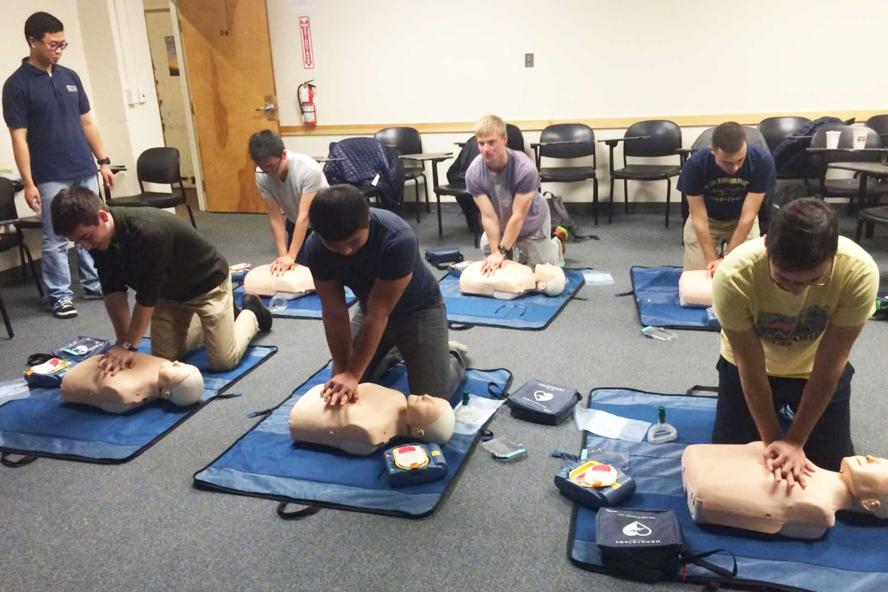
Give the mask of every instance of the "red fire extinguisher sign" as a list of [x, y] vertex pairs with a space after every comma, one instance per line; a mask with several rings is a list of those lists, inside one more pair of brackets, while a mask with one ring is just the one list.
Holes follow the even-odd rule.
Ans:
[[307, 16], [302, 16], [298, 18], [302, 44], [303, 64], [304, 69], [313, 69], [315, 61], [314, 60], [311, 33], [311, 27], [310, 18]]

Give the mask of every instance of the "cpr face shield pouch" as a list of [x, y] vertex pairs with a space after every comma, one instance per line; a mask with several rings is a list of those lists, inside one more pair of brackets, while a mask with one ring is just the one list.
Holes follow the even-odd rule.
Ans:
[[537, 380], [531, 379], [509, 395], [507, 402], [513, 416], [524, 420], [547, 425], [558, 425], [568, 417], [581, 396], [575, 389]]
[[446, 269], [452, 263], [458, 263], [463, 261], [464, 257], [461, 253], [458, 247], [437, 247], [435, 248], [427, 249], [425, 253], [425, 259], [434, 266], [439, 269]]
[[728, 580], [735, 577], [737, 572], [736, 559], [729, 553], [733, 560], [733, 571], [729, 571], [704, 560], [704, 558], [724, 550], [714, 550], [698, 554], [690, 554], [684, 549], [680, 525], [672, 510], [637, 510], [626, 508], [600, 508], [597, 513], [596, 540], [605, 570], [613, 576], [649, 583], [678, 580], [684, 565], [692, 563], [705, 568]]

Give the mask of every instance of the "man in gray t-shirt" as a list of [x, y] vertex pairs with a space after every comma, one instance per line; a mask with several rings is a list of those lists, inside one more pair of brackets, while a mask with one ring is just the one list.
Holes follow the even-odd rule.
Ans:
[[317, 191], [328, 186], [320, 165], [309, 156], [287, 152], [279, 135], [269, 130], [263, 130], [250, 137], [249, 150], [251, 157], [257, 165], [256, 180], [260, 193], [265, 201], [273, 238], [278, 256], [272, 263], [271, 270], [274, 275], [295, 267], [296, 258], [308, 233], [308, 214], [312, 199]]
[[539, 191], [539, 175], [532, 161], [526, 154], [506, 148], [506, 125], [498, 116], [488, 115], [479, 121], [475, 128], [480, 153], [466, 171], [466, 185], [480, 211], [484, 232], [481, 243], [486, 259], [481, 273], [489, 274], [498, 269], [507, 257], [531, 266], [542, 263], [564, 266], [563, 249], [560, 239], [551, 237], [551, 218], [547, 203]]

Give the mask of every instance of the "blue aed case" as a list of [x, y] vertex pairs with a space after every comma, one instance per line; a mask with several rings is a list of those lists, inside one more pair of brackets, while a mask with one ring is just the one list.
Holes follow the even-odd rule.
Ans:
[[442, 479], [447, 473], [447, 462], [439, 446], [433, 443], [410, 443], [393, 447], [385, 451], [384, 455], [390, 484], [395, 487], [414, 485]]
[[566, 466], [554, 477], [554, 484], [564, 496], [581, 505], [595, 509], [605, 506], [610, 507], [620, 505], [635, 492], [636, 484], [634, 480], [623, 472], [608, 464], [593, 460], [582, 460]]

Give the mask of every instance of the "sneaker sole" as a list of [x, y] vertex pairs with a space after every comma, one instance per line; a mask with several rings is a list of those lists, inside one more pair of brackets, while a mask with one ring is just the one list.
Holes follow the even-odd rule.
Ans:
[[57, 318], [62, 319], [73, 318], [77, 316], [78, 314], [76, 310], [72, 311], [59, 312], [53, 311], [53, 315]]

